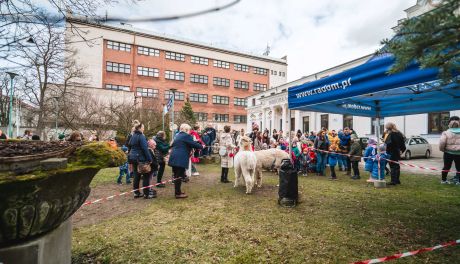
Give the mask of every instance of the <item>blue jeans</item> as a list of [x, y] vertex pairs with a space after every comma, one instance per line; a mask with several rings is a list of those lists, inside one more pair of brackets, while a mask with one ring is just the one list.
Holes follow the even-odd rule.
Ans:
[[325, 169], [327, 161], [327, 153], [322, 152], [318, 152], [317, 155], [317, 173], [324, 174]]
[[345, 156], [339, 155], [337, 159], [339, 169], [346, 168], [346, 161], [343, 159], [347, 157]]
[[128, 167], [124, 168], [120, 168], [119, 173], [119, 175], [117, 179], [117, 183], [122, 183], [122, 178], [125, 174], [126, 176], [126, 183], [130, 183], [130, 174], [128, 168]]

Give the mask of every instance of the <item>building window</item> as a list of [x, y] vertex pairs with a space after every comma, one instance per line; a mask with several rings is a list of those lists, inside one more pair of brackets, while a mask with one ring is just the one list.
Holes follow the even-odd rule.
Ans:
[[256, 104], [256, 100], [254, 97], [252, 100], [252, 106], [255, 106]]
[[208, 119], [208, 113], [198, 112], [194, 112], [195, 117], [197, 121], [207, 121]]
[[213, 80], [213, 84], [217, 86], [221, 86], [228, 87], [230, 86], [230, 80], [228, 79], [218, 77], [214, 77]]
[[254, 73], [257, 74], [262, 75], [266, 75], [268, 74], [268, 70], [263, 68], [254, 67]]
[[208, 82], [208, 76], [204, 75], [192, 74], [190, 76], [190, 82], [195, 83], [207, 84]]
[[178, 72], [166, 70], [165, 73], [165, 79], [171, 80], [184, 81], [185, 79], [185, 73], [183, 72]]
[[213, 95], [213, 104], [219, 104], [228, 105], [229, 103], [229, 97], [225, 96]]
[[160, 53], [160, 50], [152, 48], [145, 47], [141, 46], [138, 46], [137, 51], [138, 49], [138, 54], [149, 56], [154, 56], [159, 57]]
[[130, 86], [119, 85], [111, 84], [106, 84], [105, 87], [107, 89], [118, 91], [130, 91]]
[[237, 106], [247, 106], [247, 102], [245, 98], [239, 98], [235, 97], [234, 100], [234, 105]]
[[322, 114], [320, 117], [320, 124], [322, 129], [323, 127], [327, 129], [328, 129], [329, 123], [329, 115], [327, 114]]
[[213, 64], [214, 66], [215, 67], [229, 69], [230, 67], [230, 63], [228, 62], [218, 60], [214, 60]]
[[448, 129], [448, 125], [450, 116], [450, 112], [436, 112], [434, 113], [428, 113], [428, 133], [431, 134], [439, 134]]
[[167, 51], [165, 52], [166, 56], [166, 59], [180, 61], [185, 61], [185, 56], [184, 54], [173, 52]]
[[195, 102], [206, 103], [208, 102], [208, 95], [206, 94], [190, 93], [189, 95], [189, 99], [191, 102]]
[[206, 58], [195, 56], [191, 56], [191, 63], [204, 65], [208, 65], [208, 59]]
[[137, 69], [137, 74], [141, 76], [155, 77], [158, 78], [159, 76], [159, 70], [155, 68], [151, 68], [140, 66], [138, 66]]
[[343, 115], [343, 126], [344, 128], [347, 127], [351, 129], [353, 128], [353, 116], [348, 114], [344, 114], [346, 115]]
[[[177, 91], [173, 94], [175, 94], [174, 100], [180, 101], [184, 101], [185, 99], [185, 93], [183, 92], [179, 92]], [[172, 92], [168, 90], [166, 90], [165, 93], [165, 99], [170, 99], [172, 96]]]
[[245, 115], [234, 115], [234, 123], [246, 123], [247, 121], [247, 116]]
[[265, 91], [267, 89], [267, 85], [266, 84], [254, 83], [253, 85], [254, 91]]
[[123, 51], [130, 52], [131, 50], [131, 45], [129, 44], [123, 43], [112, 41], [107, 41], [107, 48], [110, 49]]
[[[371, 134], [376, 134], [375, 127], [376, 118], [371, 118]], [[384, 124], [382, 119], [380, 119], [381, 124], [380, 125], [380, 135], [382, 135], [384, 131]]]
[[249, 82], [238, 80], [234, 80], [234, 86], [235, 88], [244, 89], [249, 89]]
[[145, 88], [137, 87], [136, 90], [136, 96], [139, 97], [152, 97], [157, 98], [159, 94], [159, 90], [157, 89]]
[[310, 120], [309, 116], [305, 116], [304, 115], [302, 124], [303, 132], [309, 132], [310, 130]]
[[227, 114], [213, 114], [213, 121], [216, 122], [228, 122], [229, 120], [229, 115]]
[[234, 64], [234, 70], [238, 71], [249, 72], [249, 67], [248, 65], [238, 64]]
[[121, 73], [130, 74], [131, 70], [131, 65], [129, 64], [125, 64], [113, 62], [106, 61], [106, 68], [107, 72], [116, 72]]

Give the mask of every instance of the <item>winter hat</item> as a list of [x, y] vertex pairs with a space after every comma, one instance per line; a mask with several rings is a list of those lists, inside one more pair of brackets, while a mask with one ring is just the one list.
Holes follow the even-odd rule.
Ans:
[[379, 147], [379, 152], [385, 152], [386, 150], [386, 144], [381, 144]]
[[350, 136], [351, 140], [357, 140], [358, 138], [356, 134], [351, 134], [351, 138]]
[[368, 140], [368, 145], [376, 145], [377, 143], [377, 141], [375, 139], [371, 138]]

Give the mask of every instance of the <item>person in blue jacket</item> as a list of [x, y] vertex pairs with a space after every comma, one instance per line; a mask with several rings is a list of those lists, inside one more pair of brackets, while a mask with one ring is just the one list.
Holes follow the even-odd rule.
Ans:
[[[152, 157], [148, 149], [148, 145], [147, 140], [144, 134], [144, 125], [138, 121], [136, 119], [133, 123], [134, 127], [133, 133], [128, 143], [128, 147], [130, 150], [128, 156], [128, 163], [132, 164], [133, 168], [133, 173], [134, 181], [133, 179], [134, 198], [138, 198], [142, 197], [142, 196], [139, 190], [140, 179], [143, 178], [143, 187], [146, 187], [150, 185], [150, 180], [149, 173], [143, 175], [138, 172], [138, 163], [152, 163]], [[145, 197], [149, 196], [149, 188], [144, 188], [143, 191]]]
[[169, 159], [168, 165], [172, 167], [174, 178], [175, 192], [175, 196], [177, 199], [189, 197], [181, 191], [181, 186], [182, 180], [186, 178], [185, 170], [189, 168], [190, 156], [193, 149], [203, 149], [203, 146], [198, 142], [194, 141], [192, 136], [188, 133], [191, 129], [190, 125], [186, 124], [181, 124], [179, 133], [175, 137], [173, 142], [171, 146], [171, 153]]
[[332, 180], [337, 180], [337, 178], [335, 170], [335, 166], [336, 166], [338, 162], [338, 158], [339, 158], [337, 153], [338, 149], [336, 145], [332, 145], [329, 147], [328, 162], [330, 169], [331, 175], [329, 179]]
[[374, 164], [374, 160], [377, 154], [377, 149], [376, 144], [377, 144], [376, 140], [371, 138], [371, 139], [368, 140], [368, 144], [365, 150], [363, 158], [365, 163], [365, 171], [371, 172], [369, 173], [372, 174]]
[[[342, 153], [347, 154], [349, 153], [351, 144], [351, 132], [349, 128], [345, 127], [343, 130], [338, 132], [339, 142], [339, 147], [342, 152]], [[346, 175], [351, 176], [351, 161], [349, 157], [344, 155], [343, 157], [342, 155], [342, 160], [344, 168], [346, 167]]]
[[386, 152], [386, 146], [385, 144], [381, 144], [378, 149], [378, 153], [373, 161], [373, 167], [371, 176], [373, 180], [384, 180], [385, 176], [385, 168], [388, 162], [387, 159], [390, 159], [390, 155]]

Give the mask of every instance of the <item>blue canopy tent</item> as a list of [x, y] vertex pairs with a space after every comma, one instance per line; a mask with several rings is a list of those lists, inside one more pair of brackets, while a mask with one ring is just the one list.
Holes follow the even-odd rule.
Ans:
[[[444, 85], [438, 78], [438, 70], [433, 68], [427, 69], [420, 69], [418, 64], [413, 64], [407, 67], [405, 71], [394, 74], [387, 74], [395, 59], [392, 55], [377, 56], [365, 63], [356, 67], [322, 79], [292, 87], [288, 91], [288, 101], [289, 109], [296, 110], [356, 115], [376, 118], [378, 123], [380, 118], [394, 116], [460, 109], [460, 86], [458, 80]], [[377, 138], [379, 136], [379, 127], [376, 123]]]

